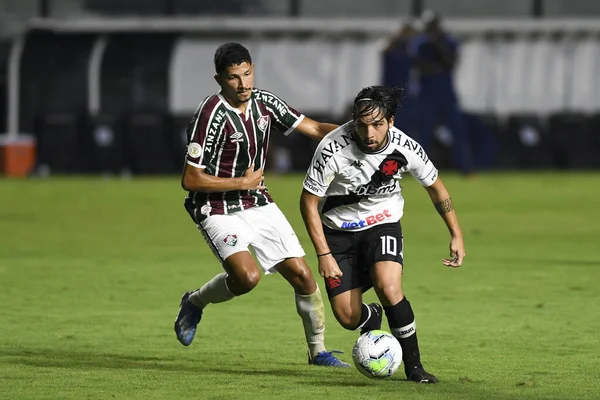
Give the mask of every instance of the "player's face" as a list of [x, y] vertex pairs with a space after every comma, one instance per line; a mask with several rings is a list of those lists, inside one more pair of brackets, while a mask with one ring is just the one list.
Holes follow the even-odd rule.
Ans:
[[235, 107], [237, 107], [244, 103], [248, 102], [251, 98], [252, 91], [254, 83], [254, 65], [246, 62], [241, 63], [243, 64], [233, 65], [225, 69], [224, 73], [214, 76], [221, 88], [223, 96]]
[[355, 121], [355, 128], [358, 138], [361, 142], [362, 146], [371, 151], [377, 151], [387, 144], [387, 131], [393, 126], [394, 118], [392, 117], [389, 121], [385, 119], [384, 114], [380, 111], [376, 111], [371, 114], [363, 116]]

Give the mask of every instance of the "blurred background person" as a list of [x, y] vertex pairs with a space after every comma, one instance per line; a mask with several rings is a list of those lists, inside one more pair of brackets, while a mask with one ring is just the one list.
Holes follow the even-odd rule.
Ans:
[[391, 87], [401, 87], [404, 91], [402, 101], [396, 112], [394, 125], [404, 132], [414, 137], [417, 132], [419, 119], [418, 94], [419, 89], [417, 80], [413, 68], [409, 48], [411, 42], [418, 33], [414, 25], [410, 22], [405, 22], [394, 36], [389, 41], [383, 53], [382, 60], [382, 82], [384, 86]]
[[420, 112], [419, 123], [419, 140], [426, 152], [431, 152], [433, 135], [436, 125], [442, 123], [450, 130], [452, 137], [453, 161], [462, 174], [470, 174], [474, 172], [463, 118], [454, 86], [453, 79], [453, 72], [458, 60], [458, 42], [441, 28], [441, 17], [430, 9], [421, 14], [424, 31], [416, 36], [411, 42], [409, 50], [415, 67], [418, 71], [420, 88], [419, 101]]

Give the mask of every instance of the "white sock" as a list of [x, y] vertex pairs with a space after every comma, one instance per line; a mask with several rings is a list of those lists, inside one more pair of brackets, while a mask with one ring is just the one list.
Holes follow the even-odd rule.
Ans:
[[309, 351], [311, 358], [314, 358], [318, 353], [326, 350], [324, 344], [325, 318], [324, 306], [318, 285], [316, 291], [310, 295], [303, 295], [295, 294], [296, 309], [302, 320]]
[[227, 274], [224, 272], [217, 275], [210, 280], [192, 294], [190, 295], [189, 299], [191, 303], [202, 309], [211, 303], [218, 303], [227, 301], [233, 299], [235, 296], [229, 290], [226, 283]]

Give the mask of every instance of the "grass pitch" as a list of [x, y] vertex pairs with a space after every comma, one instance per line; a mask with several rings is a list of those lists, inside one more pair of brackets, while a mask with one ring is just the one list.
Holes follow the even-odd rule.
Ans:
[[[185, 212], [178, 177], [127, 181], [86, 178], [54, 178], [47, 180], [0, 180], [0, 398], [64, 398], [333, 399], [397, 398], [407, 399], [597, 399], [600, 395], [599, 365], [600, 294], [600, 174], [517, 173], [480, 175], [472, 181], [442, 174], [453, 198], [466, 237], [467, 255], [463, 269], [454, 270], [443, 267], [440, 260], [447, 255], [449, 235], [423, 189], [409, 176], [403, 184], [406, 200], [404, 289], [415, 310], [424, 366], [442, 380], [439, 385], [418, 385], [404, 381], [403, 371], [385, 381], [369, 380], [356, 371], [307, 366], [302, 327], [294, 305], [292, 290], [280, 276], [266, 276], [252, 293], [227, 303], [208, 306], [194, 343], [186, 349], [177, 342], [172, 328], [181, 292], [200, 285], [221, 270]], [[297, 208], [302, 176], [267, 176], [270, 191], [291, 222], [307, 251], [307, 259], [316, 275], [316, 259]], [[326, 300], [327, 322], [326, 345], [346, 352], [341, 357], [348, 362], [356, 333], [343, 330], [334, 320]], [[370, 291], [366, 300], [376, 299]]]

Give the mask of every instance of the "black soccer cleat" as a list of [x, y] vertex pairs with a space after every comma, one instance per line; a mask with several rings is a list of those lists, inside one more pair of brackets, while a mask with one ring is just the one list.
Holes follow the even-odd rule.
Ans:
[[433, 375], [425, 371], [422, 367], [418, 366], [406, 371], [407, 381], [411, 381], [417, 383], [424, 383], [433, 384], [439, 382], [439, 379]]
[[361, 329], [360, 334], [362, 335], [370, 331], [377, 330], [381, 330], [383, 310], [381, 305], [377, 303], [371, 303], [367, 306], [371, 309], [371, 317]]

